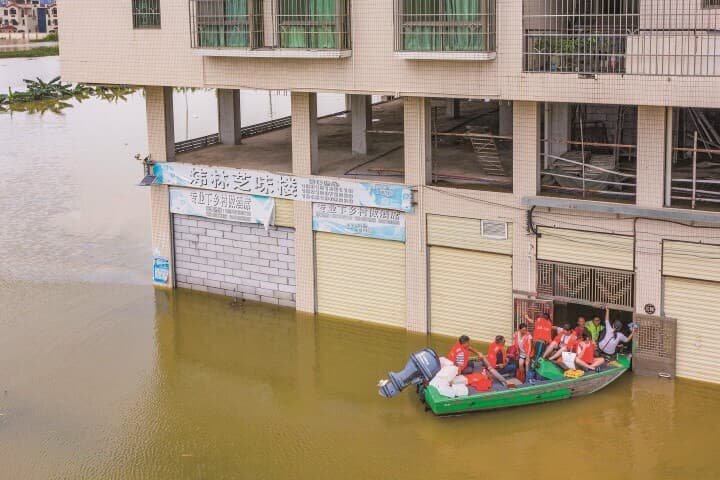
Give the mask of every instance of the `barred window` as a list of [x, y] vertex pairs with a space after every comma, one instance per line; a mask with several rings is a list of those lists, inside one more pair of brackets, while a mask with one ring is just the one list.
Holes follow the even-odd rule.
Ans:
[[720, 7], [720, 0], [703, 0], [703, 8], [707, 8]]
[[160, 0], [133, 0], [132, 3], [133, 28], [137, 29], [148, 28], [160, 28]]
[[317, 48], [344, 49], [349, 47], [347, 21], [349, 8], [346, 0], [280, 0], [278, 17], [280, 46], [286, 48]]

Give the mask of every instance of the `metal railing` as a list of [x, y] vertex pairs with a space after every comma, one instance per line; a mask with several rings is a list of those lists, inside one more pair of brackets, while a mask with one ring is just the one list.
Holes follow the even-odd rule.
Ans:
[[350, 48], [350, 0], [189, 0], [192, 48], [285, 48], [346, 50]]
[[708, 0], [524, 0], [523, 26], [524, 30], [524, 70], [530, 72], [546, 72], [592, 74], [602, 73], [675, 76], [720, 76], [720, 10], [711, 6]]
[[395, 51], [434, 52], [496, 52], [496, 0], [395, 0]]
[[[291, 126], [291, 116], [288, 116], [244, 127], [241, 128], [240, 134], [241, 138], [248, 138], [279, 129], [287, 128]], [[197, 150], [220, 143], [219, 133], [208, 135], [175, 143], [175, 150], [176, 154]]]
[[538, 260], [537, 265], [537, 287], [538, 295], [555, 299], [596, 306], [601, 305], [607, 305], [613, 308], [632, 311], [634, 303], [634, 272], [616, 270], [580, 265]]
[[204, 148], [212, 145], [219, 144], [219, 133], [215, 133], [210, 135], [178, 142], [175, 143], [175, 153], [178, 154], [182, 153], [196, 150]]
[[132, 12], [133, 28], [137, 29], [150, 28], [160, 28], [161, 24], [160, 9], [160, 0], [132, 0]]

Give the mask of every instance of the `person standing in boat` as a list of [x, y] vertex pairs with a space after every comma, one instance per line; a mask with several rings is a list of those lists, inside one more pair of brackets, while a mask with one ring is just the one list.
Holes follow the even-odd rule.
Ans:
[[[459, 337], [458, 341], [451, 349], [447, 356], [447, 357], [458, 369], [458, 374], [468, 374], [476, 371], [480, 371], [484, 365], [483, 361], [484, 357], [483, 354], [474, 349], [470, 344], [470, 339], [466, 334]], [[477, 355], [480, 361], [470, 361], [471, 353]]]
[[625, 343], [630, 342], [633, 338], [635, 333], [635, 329], [632, 330], [629, 336], [625, 336], [621, 331], [623, 324], [617, 319], [611, 326], [610, 319], [610, 311], [608, 307], [605, 308], [605, 328], [604, 335], [600, 335], [598, 345], [601, 353], [605, 355], [612, 356], [616, 354], [618, 344], [622, 342]]
[[516, 346], [518, 353], [518, 377], [521, 381], [525, 380], [531, 359], [532, 359], [532, 351], [533, 345], [532, 340], [532, 336], [529, 332], [526, 323], [521, 323], [514, 335], [514, 345]]
[[538, 357], [542, 356], [546, 349], [551, 343], [553, 326], [550, 317], [547, 313], [543, 313], [534, 320], [526, 312], [525, 317], [527, 323], [535, 325], [533, 335], [534, 343], [533, 345], [535, 353]]

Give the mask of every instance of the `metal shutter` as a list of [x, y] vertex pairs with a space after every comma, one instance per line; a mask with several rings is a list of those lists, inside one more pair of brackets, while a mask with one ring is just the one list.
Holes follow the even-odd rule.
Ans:
[[405, 328], [406, 297], [405, 292], [405, 244], [400, 242], [316, 232], [316, 267], [317, 311], [322, 313]]
[[294, 203], [292, 200], [282, 199], [275, 199], [275, 220], [274, 224], [278, 226], [294, 227]]
[[481, 220], [465, 218], [434, 215], [427, 215], [427, 225], [428, 245], [434, 245], [451, 247], [512, 255], [512, 241], [513, 229], [511, 224], [507, 224], [508, 238], [504, 240], [485, 238], [481, 235]]
[[690, 278], [720, 282], [720, 246], [703, 244], [672, 241], [665, 241], [663, 244], [663, 274], [667, 276]]
[[433, 246], [430, 249], [430, 329], [432, 333], [448, 335], [455, 337], [465, 333], [477, 341], [490, 342], [500, 333], [510, 339], [512, 327], [512, 257], [504, 255]]
[[544, 260], [608, 268], [613, 269], [634, 271], [634, 237], [573, 230], [549, 228], [544, 227], [540, 229], [541, 236], [538, 240], [537, 253], [537, 259]]
[[716, 315], [712, 308], [713, 300], [720, 298], [720, 283], [670, 277], [664, 277], [664, 315], [677, 319], [676, 366], [677, 376], [716, 383], [720, 383], [720, 375], [718, 368], [720, 361], [720, 338], [717, 334], [715, 319]]

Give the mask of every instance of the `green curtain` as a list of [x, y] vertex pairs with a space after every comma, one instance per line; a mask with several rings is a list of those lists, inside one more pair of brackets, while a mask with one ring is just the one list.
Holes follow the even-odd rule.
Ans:
[[[480, 20], [480, 0], [404, 0], [403, 5], [404, 10], [403, 29], [403, 49], [411, 51], [480, 51], [482, 46]], [[438, 26], [439, 22], [473, 23], [473, 25], [445, 26]]]
[[444, 27], [443, 51], [481, 51], [480, 19], [481, 21], [479, 0], [444, 0], [444, 10], [447, 16], [446, 21], [463, 23], [472, 22], [472, 26], [455, 26]]
[[218, 25], [198, 25], [198, 38], [199, 46], [204, 47], [219, 47], [224, 46], [224, 38], [222, 34], [222, 27]]
[[225, 0], [225, 27], [226, 45], [229, 47], [250, 47], [249, 24], [248, 9], [247, 4], [248, 0]]
[[439, 20], [438, 16], [440, 12], [438, 0], [403, 0], [403, 49], [411, 51], [435, 51], [440, 49], [441, 43], [440, 32], [439, 27], [431, 25], [421, 25], [434, 23]]
[[336, 19], [336, 0], [282, 0], [281, 11], [282, 19], [280, 31], [280, 46], [284, 48], [337, 48], [335, 23]]

